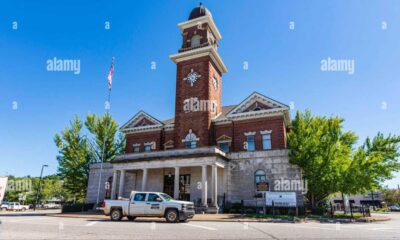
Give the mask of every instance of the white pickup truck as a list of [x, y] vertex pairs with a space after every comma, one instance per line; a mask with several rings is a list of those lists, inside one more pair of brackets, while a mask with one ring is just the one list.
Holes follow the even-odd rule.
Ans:
[[132, 221], [137, 217], [156, 217], [165, 218], [167, 222], [174, 223], [180, 221], [185, 222], [192, 218], [195, 214], [193, 202], [181, 201], [175, 200], [167, 194], [158, 192], [144, 192], [132, 191], [129, 199], [125, 200], [106, 200], [103, 202], [102, 209], [105, 215], [110, 216], [111, 221], [118, 221], [125, 217]]
[[15, 211], [25, 211], [29, 209], [29, 205], [22, 205], [18, 202], [9, 202], [6, 210]]

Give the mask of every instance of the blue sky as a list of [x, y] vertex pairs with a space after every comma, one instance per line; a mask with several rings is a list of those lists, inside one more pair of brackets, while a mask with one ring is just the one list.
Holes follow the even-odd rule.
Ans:
[[[0, 97], [0, 174], [40, 175], [40, 164], [49, 164], [46, 175], [57, 171], [56, 148], [53, 142], [54, 134], [62, 130], [76, 113], [83, 118], [88, 112], [103, 114], [107, 91], [106, 75], [113, 55], [116, 59], [111, 112], [121, 125], [141, 109], [160, 119], [166, 119], [174, 116], [174, 103], [176, 66], [167, 56], [177, 52], [182, 40], [177, 23], [186, 21], [191, 10], [199, 1], [165, 1], [4, 1], [0, 10], [0, 82], [2, 87]], [[345, 128], [356, 132], [361, 140], [378, 132], [400, 134], [400, 66], [400, 2], [371, 0], [299, 1], [234, 0], [224, 1], [209, 0], [202, 3], [210, 10], [222, 36], [219, 51], [229, 70], [223, 77], [223, 105], [238, 104], [251, 93], [256, 91], [288, 104], [293, 101], [296, 110], [311, 109], [314, 114], [330, 116], [338, 115], [346, 119]], [[80, 59], [80, 74], [76, 75], [71, 72], [47, 72], [46, 61], [55, 57], [61, 59]], [[355, 73], [321, 71], [321, 59], [354, 59]], [[397, 178], [387, 183], [394, 187], [400, 183], [400, 173]], [[151, 70], [151, 61], [157, 62], [157, 69]], [[105, 29], [105, 21], [110, 22], [110, 30]], [[243, 62], [248, 62], [248, 70], [243, 69]], [[289, 29], [290, 21], [294, 22], [294, 29]], [[382, 21], [387, 23], [387, 29], [382, 28]], [[17, 102], [18, 108], [13, 110], [13, 102]], [[13, 22], [17, 22], [17, 29], [13, 29]]]

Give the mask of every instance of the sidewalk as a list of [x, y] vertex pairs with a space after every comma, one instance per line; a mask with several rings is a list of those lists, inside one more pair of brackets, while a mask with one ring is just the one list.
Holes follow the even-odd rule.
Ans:
[[51, 214], [61, 214], [61, 209], [42, 209], [34, 211], [31, 208], [30, 210], [24, 211], [0, 211], [0, 217], [15, 216], [45, 216]]

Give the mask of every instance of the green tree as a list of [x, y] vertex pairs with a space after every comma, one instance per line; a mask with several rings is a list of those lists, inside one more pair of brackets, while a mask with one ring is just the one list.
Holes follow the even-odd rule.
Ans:
[[[89, 164], [95, 162], [101, 162], [104, 148], [104, 162], [108, 162], [114, 159], [116, 156], [125, 152], [125, 136], [118, 131], [118, 125], [114, 119], [108, 114], [104, 114], [101, 118], [94, 114], [88, 114], [85, 124], [76, 116], [73, 122], [70, 123], [65, 130], [55, 136], [55, 142], [59, 151], [57, 158], [59, 162], [59, 166], [58, 171], [61, 178], [63, 187], [78, 200], [83, 201], [85, 197], [86, 193], [89, 175]], [[53, 183], [52, 190], [48, 189], [43, 193], [52, 192], [58, 187], [53, 185], [58, 183]], [[90, 134], [89, 137], [83, 134], [85, 126]], [[94, 140], [89, 140], [90, 136]]]
[[93, 156], [93, 152], [92, 152], [87, 139], [83, 136], [82, 131], [83, 124], [79, 119], [77, 115], [74, 120], [60, 134], [56, 134], [55, 139], [56, 146], [58, 147], [59, 153], [57, 157], [59, 164], [58, 171], [62, 180], [64, 181], [64, 187], [73, 194], [76, 199], [83, 201], [85, 197], [87, 187], [89, 171], [89, 164]]
[[[98, 162], [104, 161], [105, 162], [109, 162], [113, 160], [118, 154], [123, 154], [125, 150], [125, 138], [123, 134], [118, 131], [118, 125], [114, 119], [112, 118], [110, 114], [107, 113], [100, 117], [95, 114], [88, 114], [85, 124], [89, 132], [94, 136], [94, 140], [92, 144], [92, 149], [96, 157], [95, 161]], [[104, 157], [102, 156], [104, 152]]]
[[295, 119], [292, 122], [292, 127], [288, 135], [288, 144], [290, 148], [289, 153], [290, 163], [297, 165], [301, 168], [303, 180], [307, 180], [308, 190], [306, 197], [309, 201], [313, 209], [323, 202], [330, 194], [337, 192], [340, 188], [340, 179], [343, 172], [351, 161], [352, 146], [357, 140], [357, 136], [352, 132], [343, 131], [342, 124], [344, 120], [338, 117], [327, 118], [325, 117], [312, 117], [310, 110], [303, 113], [297, 112]]
[[398, 159], [400, 155], [399, 151], [400, 137], [390, 135], [386, 137], [381, 133], [379, 133], [371, 140], [368, 136], [363, 145], [356, 149], [351, 162], [344, 173], [341, 191], [346, 194], [350, 194], [363, 193], [380, 188], [381, 183], [389, 179], [393, 178], [393, 172], [400, 170], [400, 166]]
[[61, 200], [64, 201], [72, 200], [72, 198], [68, 191], [65, 189], [64, 185], [64, 181], [62, 181], [58, 175], [50, 175], [43, 178], [42, 183], [41, 198], [42, 202], [47, 201], [53, 198], [56, 198]]
[[383, 198], [386, 203], [390, 206], [391, 205], [397, 204], [398, 206], [400, 203], [400, 189], [391, 189], [386, 188], [382, 189], [383, 194]]

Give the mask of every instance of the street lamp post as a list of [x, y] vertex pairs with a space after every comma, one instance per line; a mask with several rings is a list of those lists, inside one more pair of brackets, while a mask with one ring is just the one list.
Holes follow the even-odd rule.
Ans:
[[48, 167], [48, 165], [42, 165], [40, 177], [39, 181], [39, 185], [37, 191], [36, 198], [34, 206], [34, 212], [36, 209], [36, 207], [38, 203], [40, 191], [41, 191], [41, 186], [43, 171], [44, 167]]

